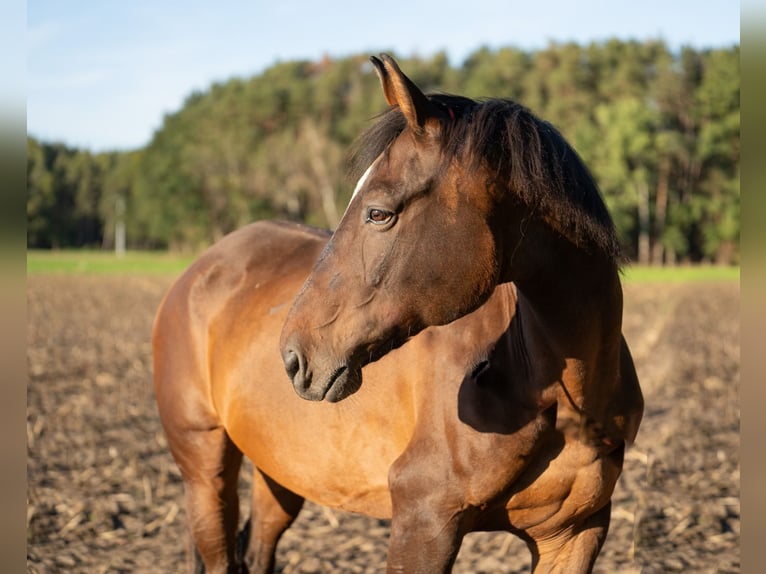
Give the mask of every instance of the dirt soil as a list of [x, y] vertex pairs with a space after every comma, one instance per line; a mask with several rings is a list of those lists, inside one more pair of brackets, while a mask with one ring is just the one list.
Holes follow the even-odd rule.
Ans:
[[[29, 572], [183, 572], [188, 541], [181, 480], [160, 427], [152, 391], [150, 332], [154, 312], [171, 278], [141, 277], [52, 276], [31, 276], [28, 281], [28, 499], [27, 528]], [[634, 354], [647, 405], [638, 440], [627, 452], [625, 468], [615, 491], [610, 534], [594, 571], [599, 572], [655, 573], [674, 572], [730, 573], [740, 571], [739, 432], [739, 290], [737, 284], [635, 285], [626, 288], [624, 332]], [[384, 572], [389, 523], [330, 510], [307, 503], [300, 517], [282, 540], [278, 555], [278, 572]], [[504, 533], [480, 533], [466, 537], [454, 570], [458, 573], [529, 573], [529, 554], [522, 542]]]

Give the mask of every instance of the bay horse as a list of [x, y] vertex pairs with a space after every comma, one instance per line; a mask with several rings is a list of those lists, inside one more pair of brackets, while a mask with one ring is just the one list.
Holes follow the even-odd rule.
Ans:
[[[494, 99], [479, 102], [457, 96], [425, 95], [387, 54], [372, 60], [390, 108], [358, 141], [354, 158], [362, 177], [334, 234], [295, 224], [262, 221], [232, 233], [205, 252], [170, 288], [159, 308], [153, 330], [155, 391], [162, 423], [182, 475], [192, 538], [208, 572], [274, 572], [276, 544], [305, 501], [392, 520], [386, 571], [421, 573], [450, 572], [465, 533], [482, 530], [510, 531], [527, 542], [535, 572], [589, 573], [609, 529], [611, 495], [622, 467], [625, 445], [635, 440], [644, 404], [631, 355], [622, 333], [621, 258], [613, 224], [591, 176], [575, 152], [553, 127], [514, 102]], [[246, 549], [237, 549], [238, 512], [237, 481], [243, 454], [254, 463], [252, 506]]]

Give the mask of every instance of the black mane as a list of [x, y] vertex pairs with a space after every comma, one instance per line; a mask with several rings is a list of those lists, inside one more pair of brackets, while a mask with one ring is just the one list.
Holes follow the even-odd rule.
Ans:
[[[449, 108], [454, 119], [446, 120], [443, 125], [442, 150], [449, 156], [457, 155], [476, 165], [484, 163], [496, 174], [495, 181], [501, 182], [517, 195], [519, 199], [547, 221], [561, 234], [580, 247], [601, 251], [616, 263], [620, 262], [620, 249], [614, 225], [592, 176], [577, 153], [551, 124], [538, 118], [523, 106], [511, 100], [501, 99], [474, 100], [458, 96], [437, 94], [429, 95], [429, 99]], [[406, 119], [395, 106], [381, 115], [376, 123], [357, 139], [350, 158], [350, 174], [357, 179], [367, 168], [406, 127]]]

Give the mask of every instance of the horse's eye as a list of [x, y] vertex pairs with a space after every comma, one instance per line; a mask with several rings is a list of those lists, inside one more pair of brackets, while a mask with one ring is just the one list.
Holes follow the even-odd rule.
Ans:
[[381, 225], [390, 222], [394, 215], [393, 213], [381, 209], [375, 208], [371, 208], [368, 213], [367, 221], [377, 225]]

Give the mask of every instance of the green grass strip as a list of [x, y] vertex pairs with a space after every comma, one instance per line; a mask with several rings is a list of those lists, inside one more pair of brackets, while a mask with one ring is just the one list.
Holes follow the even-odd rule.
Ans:
[[[113, 252], [96, 250], [28, 250], [27, 255], [27, 274], [144, 274], [177, 274], [185, 270], [194, 259], [195, 255], [182, 255], [156, 251], [129, 251], [122, 257], [116, 256]], [[623, 271], [623, 278], [626, 283], [654, 283], [714, 281], [740, 281], [740, 268], [736, 266], [699, 266], [653, 267], [633, 265], [626, 265]]]
[[163, 252], [137, 251], [129, 251], [119, 258], [114, 252], [91, 250], [28, 250], [27, 255], [27, 274], [71, 274], [75, 275], [100, 274], [177, 274], [183, 271], [195, 258], [191, 255], [180, 255]]
[[736, 266], [720, 266], [704, 265], [694, 266], [688, 265], [672, 267], [656, 267], [633, 265], [627, 265], [623, 270], [623, 278], [626, 283], [670, 283], [693, 282], [740, 282], [740, 268]]

